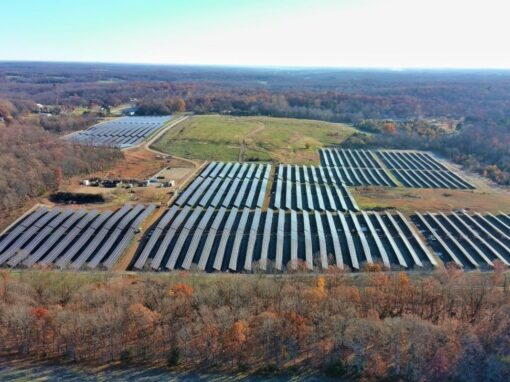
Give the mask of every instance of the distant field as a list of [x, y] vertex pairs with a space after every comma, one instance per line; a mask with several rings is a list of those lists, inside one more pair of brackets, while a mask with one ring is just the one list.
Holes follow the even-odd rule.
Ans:
[[261, 117], [237, 117], [213, 115], [195, 116], [173, 128], [154, 145], [155, 149], [170, 154], [192, 159], [227, 161], [245, 160], [250, 161], [272, 161], [301, 164], [319, 164], [319, 158], [317, 152], [317, 147], [341, 143], [357, 130], [345, 124], [336, 124], [319, 121], [281, 118]]

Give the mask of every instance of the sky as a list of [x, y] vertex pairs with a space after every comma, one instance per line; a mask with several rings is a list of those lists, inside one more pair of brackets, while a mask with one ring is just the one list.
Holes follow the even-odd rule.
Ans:
[[2, 19], [0, 23], [0, 60], [112, 62], [137, 63], [287, 67], [432, 68], [510, 68], [510, 4], [505, 0], [235, 0], [0, 0]]

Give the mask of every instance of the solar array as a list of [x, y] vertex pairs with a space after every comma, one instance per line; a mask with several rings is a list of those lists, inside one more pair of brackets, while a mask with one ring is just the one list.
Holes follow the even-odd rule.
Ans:
[[104, 146], [120, 148], [125, 148], [137, 145], [143, 141], [166, 124], [172, 117], [170, 116], [146, 116], [142, 117], [124, 117], [101, 123], [94, 126], [87, 130], [72, 134], [65, 138], [76, 143], [95, 146]]
[[132, 269], [160, 270], [189, 269], [193, 266], [206, 271], [252, 271], [255, 262], [264, 270], [271, 266], [282, 271], [285, 267], [296, 268], [300, 262], [310, 269], [318, 268], [323, 269], [333, 266], [360, 269], [364, 264], [379, 263], [389, 269], [424, 269], [437, 265], [432, 255], [411, 227], [410, 223], [399, 213], [392, 215], [388, 213], [381, 214], [374, 212], [369, 213], [313, 212], [277, 209], [263, 211], [259, 208], [252, 210], [245, 208], [196, 208], [172, 206], [146, 238], [134, 260]]
[[502, 213], [495, 215], [488, 213], [484, 215], [477, 213], [473, 215], [463, 211], [453, 211], [447, 214], [441, 212], [424, 214], [416, 213], [412, 218], [438, 256], [446, 263], [455, 263], [458, 267], [469, 269], [482, 268], [492, 268], [496, 259], [508, 266], [510, 265], [510, 217]]
[[101, 213], [96, 210], [91, 211], [55, 208], [50, 210], [46, 207], [40, 207], [27, 216], [13, 228], [0, 237], [0, 266], [17, 267], [30, 267], [34, 265], [48, 265], [52, 264], [61, 268], [68, 267], [77, 269], [82, 267], [95, 268], [99, 266], [111, 269], [132, 240], [141, 224], [155, 209], [154, 205], [145, 206], [141, 205], [125, 205], [115, 212], [109, 211]]
[[337, 182], [341, 182], [349, 186], [372, 185], [376, 185], [394, 187], [396, 186], [395, 182], [391, 179], [370, 150], [335, 149], [331, 148], [319, 149], [321, 166], [325, 168]]
[[249, 208], [262, 207], [266, 193], [271, 167], [269, 164], [260, 164], [213, 162], [208, 164], [198, 177], [191, 183], [177, 199], [174, 204], [180, 206], [200, 207]]
[[421, 152], [414, 152], [391, 150], [380, 150], [376, 153], [395, 177], [406, 187], [419, 188], [435, 188], [458, 189], [474, 189], [475, 187], [450, 170], [440, 162], [427, 153]]
[[276, 208], [281, 208], [303, 210], [335, 211], [339, 210], [344, 211], [355, 211], [359, 210], [357, 204], [341, 180], [336, 178], [330, 168], [309, 166], [311, 167], [303, 166], [281, 165], [277, 167], [273, 184], [271, 207]]

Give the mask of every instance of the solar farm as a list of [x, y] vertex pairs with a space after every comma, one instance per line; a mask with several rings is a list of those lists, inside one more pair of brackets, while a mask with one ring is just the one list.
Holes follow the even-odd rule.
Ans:
[[119, 148], [127, 148], [138, 145], [164, 126], [171, 120], [171, 116], [147, 116], [142, 117], [124, 117], [101, 123], [94, 126], [86, 130], [67, 136], [66, 139], [76, 143], [95, 146], [103, 146]]
[[[7, 267], [45, 266], [76, 269], [113, 269], [128, 248], [132, 248], [127, 268], [136, 271], [198, 270], [208, 272], [225, 272], [284, 271], [288, 269], [324, 270], [333, 267], [357, 271], [376, 263], [388, 270], [429, 270], [451, 262], [465, 269], [490, 269], [496, 260], [510, 265], [510, 216], [503, 214], [470, 214], [464, 211], [404, 214], [397, 210], [361, 210], [351, 191], [352, 187], [407, 188], [456, 189], [471, 192], [473, 185], [428, 153], [415, 151], [322, 148], [318, 150], [321, 165], [298, 165], [240, 162], [206, 162], [166, 206], [127, 204], [110, 211], [40, 207], [27, 214], [0, 236], [0, 266]], [[124, 147], [137, 144], [168, 121], [169, 117], [128, 117], [98, 125], [71, 138], [84, 142], [90, 137], [94, 143]], [[140, 227], [149, 219], [146, 229], [140, 232]]]

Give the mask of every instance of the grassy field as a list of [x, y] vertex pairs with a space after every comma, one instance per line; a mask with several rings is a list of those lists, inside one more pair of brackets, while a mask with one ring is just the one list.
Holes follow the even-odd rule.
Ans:
[[251, 161], [270, 161], [301, 164], [319, 164], [319, 159], [317, 152], [317, 147], [341, 143], [357, 130], [347, 125], [308, 120], [262, 117], [237, 117], [213, 115], [193, 117], [172, 129], [155, 144], [154, 148], [166, 153], [192, 159], [232, 161], [242, 160]]

